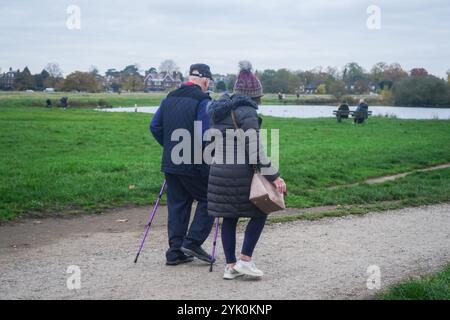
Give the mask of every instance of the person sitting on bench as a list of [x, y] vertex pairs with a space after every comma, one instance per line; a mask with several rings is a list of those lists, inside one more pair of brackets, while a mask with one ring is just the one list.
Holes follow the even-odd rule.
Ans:
[[346, 119], [347, 119], [349, 115], [349, 111], [350, 111], [348, 103], [345, 101], [343, 102], [342, 102], [338, 108], [338, 111], [342, 112], [341, 116], [339, 117]]
[[357, 108], [355, 111], [354, 116], [354, 123], [362, 124], [368, 116], [368, 110], [369, 106], [365, 101], [364, 99], [361, 99]]

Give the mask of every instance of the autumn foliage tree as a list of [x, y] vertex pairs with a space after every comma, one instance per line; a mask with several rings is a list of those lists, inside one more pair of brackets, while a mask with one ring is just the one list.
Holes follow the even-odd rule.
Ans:
[[95, 76], [91, 73], [87, 72], [75, 71], [67, 76], [62, 85], [62, 89], [65, 91], [71, 91], [75, 90], [77, 91], [98, 92], [100, 89], [100, 85], [97, 80]]
[[125, 90], [133, 92], [140, 91], [144, 90], [144, 84], [142, 76], [138, 75], [128, 75], [124, 80], [122, 84], [122, 88]]
[[425, 77], [429, 75], [428, 71], [426, 69], [422, 68], [415, 68], [411, 70], [410, 73], [412, 77]]

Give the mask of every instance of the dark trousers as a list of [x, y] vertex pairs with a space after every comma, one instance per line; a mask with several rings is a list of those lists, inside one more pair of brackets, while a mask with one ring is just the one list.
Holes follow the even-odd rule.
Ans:
[[[170, 174], [166, 174], [167, 186], [168, 226], [169, 249], [166, 253], [167, 261], [175, 260], [182, 254], [180, 247], [192, 248], [194, 246], [201, 246], [210, 234], [213, 224], [214, 219], [208, 215], [207, 208], [207, 199], [208, 177], [194, 177]], [[192, 205], [195, 199], [197, 202], [197, 206], [193, 220], [189, 228]]]
[[[235, 263], [237, 261], [235, 256], [236, 248], [236, 231], [238, 220], [238, 218], [233, 219], [231, 218], [224, 218], [222, 222], [222, 230], [221, 234], [224, 252], [227, 264]], [[266, 223], [267, 216], [259, 218], [252, 218], [249, 222], [246, 228], [244, 240], [241, 252], [241, 254], [252, 257], [254, 250]]]

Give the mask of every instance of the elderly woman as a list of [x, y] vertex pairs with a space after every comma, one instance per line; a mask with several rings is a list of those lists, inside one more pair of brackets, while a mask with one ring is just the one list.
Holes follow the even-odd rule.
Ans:
[[[208, 188], [208, 212], [211, 216], [223, 218], [221, 233], [223, 247], [227, 264], [223, 278], [230, 280], [245, 275], [256, 277], [263, 277], [263, 272], [257, 268], [252, 260], [253, 252], [262, 232], [268, 216], [257, 208], [254, 204], [249, 201], [250, 188], [255, 167], [267, 167], [260, 173], [264, 174], [271, 172], [264, 176], [275, 185], [281, 193], [286, 193], [286, 186], [276, 169], [271, 167], [270, 162], [262, 152], [258, 152], [257, 163], [251, 162], [252, 157], [249, 138], [245, 140], [245, 164], [240, 164], [236, 161], [228, 161], [238, 159], [239, 142], [231, 149], [234, 154], [226, 154], [226, 130], [237, 127], [245, 131], [252, 129], [257, 136], [257, 143], [259, 147], [259, 132], [261, 121], [257, 114], [258, 104], [261, 104], [262, 90], [261, 83], [252, 72], [252, 68], [249, 62], [244, 61], [239, 64], [241, 69], [234, 87], [234, 96], [225, 95], [210, 105], [208, 110], [211, 120], [211, 127], [222, 132], [224, 144], [223, 153], [215, 156], [215, 161], [211, 164]], [[239, 260], [236, 259], [236, 230], [239, 218], [251, 218], [245, 230], [245, 236]], [[217, 157], [224, 157], [219, 162]]]

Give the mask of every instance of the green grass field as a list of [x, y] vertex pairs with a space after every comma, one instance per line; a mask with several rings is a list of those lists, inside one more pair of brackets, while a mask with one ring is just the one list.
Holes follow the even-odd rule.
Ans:
[[[166, 93], [123, 93], [119, 94], [115, 93], [71, 93], [61, 92], [51, 93], [35, 92], [31, 93], [21, 92], [8, 92], [0, 91], [0, 107], [46, 107], [46, 99], [52, 100], [53, 105], [57, 106], [60, 98], [63, 96], [68, 96], [70, 105], [75, 107], [94, 108], [100, 105], [105, 105], [116, 107], [145, 106], [158, 106], [161, 100], [165, 97]], [[299, 100], [295, 95], [287, 95], [285, 101], [279, 102], [277, 94], [266, 94], [263, 98], [263, 104], [271, 105], [288, 104], [336, 105], [337, 101], [335, 97], [331, 95], [301, 95]], [[221, 94], [213, 94], [213, 98], [217, 98]], [[375, 99], [372, 97], [363, 96], [366, 98]], [[360, 97], [355, 96], [355, 100]]]
[[32, 93], [18, 92], [0, 92], [0, 107], [46, 107], [46, 99], [50, 99], [55, 107], [57, 106], [61, 97], [66, 96], [68, 97], [70, 106], [86, 108], [95, 108], [102, 104], [106, 104], [115, 107], [128, 107], [136, 105], [141, 106], [158, 106], [166, 94], [160, 93], [123, 93], [119, 94], [115, 93], [72, 93], [60, 92], [50, 93], [36, 92]]
[[443, 271], [430, 275], [416, 279], [409, 280], [395, 285], [386, 291], [377, 296], [378, 299], [389, 300], [450, 300], [450, 264]]
[[[23, 214], [49, 214], [55, 212], [96, 212], [112, 206], [141, 205], [152, 203], [159, 190], [163, 177], [159, 170], [161, 149], [147, 131], [152, 115], [136, 113], [104, 113], [86, 109], [54, 109], [19, 107], [12, 103], [13, 107], [0, 107], [0, 148], [2, 156], [0, 160], [0, 220], [9, 220]], [[396, 201], [406, 205], [440, 202], [450, 200], [450, 170], [446, 169], [425, 173], [418, 173], [399, 180], [378, 185], [366, 185], [330, 190], [330, 186], [359, 182], [369, 178], [450, 162], [450, 122], [435, 120], [426, 121], [373, 118], [365, 125], [355, 126], [348, 122], [339, 124], [333, 119], [285, 119], [265, 117], [263, 127], [280, 129], [281, 172], [287, 182], [289, 190], [287, 205], [293, 207], [305, 207], [334, 204], [369, 205], [375, 206], [386, 201]]]

